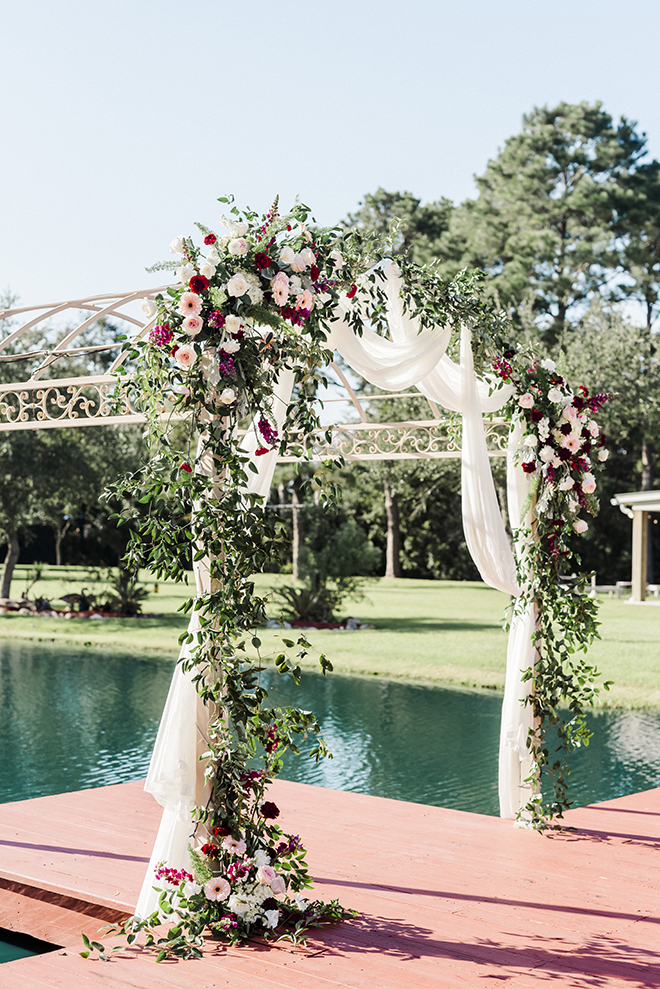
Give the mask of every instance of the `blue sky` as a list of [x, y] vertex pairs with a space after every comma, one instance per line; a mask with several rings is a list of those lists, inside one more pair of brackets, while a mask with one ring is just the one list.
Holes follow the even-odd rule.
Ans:
[[380, 187], [411, 191], [426, 201], [445, 196], [458, 201], [474, 194], [473, 180], [534, 105], [601, 100], [610, 114], [634, 119], [648, 135], [650, 153], [660, 158], [660, 109], [656, 45], [660, 30], [660, 4], [655, 0], [554, 0], [550, 5], [524, 0], [434, 0], [335, 0], [330, 3], [199, 0], [194, 6], [169, 0], [23, 1], [3, 6], [0, 81], [3, 141], [0, 156], [0, 290], [10, 287], [24, 305], [159, 284], [159, 276], [145, 274], [144, 267], [168, 256], [169, 241], [199, 220], [213, 227], [220, 213], [217, 197], [232, 191], [240, 204], [265, 211], [277, 192], [286, 206], [298, 195], [312, 207], [319, 222], [332, 223], [356, 208], [363, 195]]

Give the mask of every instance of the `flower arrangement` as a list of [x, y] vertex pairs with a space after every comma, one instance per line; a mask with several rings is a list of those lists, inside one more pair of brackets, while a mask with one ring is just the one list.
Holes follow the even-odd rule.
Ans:
[[[225, 197], [231, 208], [217, 232], [199, 224], [203, 244], [181, 235], [169, 247], [178, 258], [154, 267], [174, 271], [176, 283], [142, 306], [154, 324], [144, 339], [127, 342], [132, 398], [150, 423], [151, 459], [139, 473], [122, 479], [111, 491], [128, 505], [118, 521], [132, 524], [128, 555], [132, 566], [146, 566], [159, 576], [185, 580], [191, 559], [210, 561], [210, 589], [191, 598], [183, 609], [196, 615], [196, 621], [180, 640], [189, 647], [182, 661], [209, 710], [208, 741], [204, 770], [210, 791], [208, 802], [193, 813], [190, 867], [163, 861], [154, 878], [160, 893], [158, 909], [147, 919], [131, 919], [121, 929], [131, 943], [141, 930], [160, 956], [197, 954], [205, 931], [234, 943], [256, 932], [297, 936], [311, 924], [352, 915], [337, 903], [307, 902], [301, 894], [312, 885], [299, 837], [285, 834], [273, 822], [280, 810], [265, 796], [287, 750], [298, 751], [298, 737], [314, 739], [309, 755], [318, 760], [328, 754], [313, 713], [267, 706], [268, 693], [261, 681], [260, 641], [253, 630], [265, 621], [265, 601], [254, 593], [253, 575], [272, 563], [286, 539], [284, 528], [266, 512], [261, 499], [248, 490], [248, 473], [259, 469], [241, 445], [238, 425], [249, 424], [256, 434], [256, 458], [278, 449], [288, 433], [318, 428], [314, 404], [323, 366], [333, 358], [324, 345], [329, 323], [341, 294], [354, 295], [357, 277], [381, 258], [374, 244], [336, 230], [311, 229], [304, 205], [280, 216], [277, 200], [265, 216], [239, 210]], [[279, 672], [300, 681], [299, 659], [309, 654], [308, 641], [284, 639], [285, 651], [276, 659]], [[272, 404], [277, 379], [284, 372], [292, 372], [296, 383], [283, 425], [277, 423]], [[162, 419], [167, 408], [184, 412], [185, 448], [181, 449], [181, 423]], [[324, 482], [329, 470], [321, 466], [314, 479], [322, 497], [333, 496]], [[166, 938], [156, 941], [153, 932], [166, 915], [174, 921]], [[257, 652], [257, 663], [246, 661], [246, 635]], [[333, 666], [323, 655], [318, 658], [324, 676]]]
[[[527, 741], [532, 760], [532, 782], [537, 790], [526, 810], [535, 826], [542, 829], [568, 809], [566, 753], [590, 740], [584, 712], [598, 698], [597, 671], [583, 657], [597, 633], [597, 601], [586, 595], [587, 574], [579, 573], [580, 559], [574, 540], [589, 530], [583, 513], [598, 514], [597, 475], [609, 457], [606, 438], [595, 417], [613, 396], [605, 393], [590, 396], [585, 385], [573, 390], [553, 359], [539, 360], [509, 351], [491, 361], [494, 373], [515, 388], [507, 409], [508, 418], [522, 425], [522, 444], [517, 453], [517, 465], [529, 478], [529, 495], [520, 515], [523, 519], [532, 509], [532, 528], [516, 534], [525, 538], [525, 551], [519, 564], [523, 589], [520, 605], [532, 600], [537, 604], [536, 660], [524, 677], [532, 682], [531, 700], [536, 726]], [[555, 727], [559, 745], [552, 757], [548, 745], [548, 730]], [[541, 784], [545, 773], [553, 786], [553, 797], [548, 803]], [[567, 720], [558, 705], [569, 705], [571, 715]]]

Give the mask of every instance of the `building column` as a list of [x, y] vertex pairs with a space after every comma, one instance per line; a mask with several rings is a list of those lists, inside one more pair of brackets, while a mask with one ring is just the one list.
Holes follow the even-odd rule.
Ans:
[[632, 593], [631, 600], [637, 602], [643, 602], [646, 598], [647, 551], [648, 539], [648, 519], [646, 510], [635, 510], [633, 520], [632, 570]]

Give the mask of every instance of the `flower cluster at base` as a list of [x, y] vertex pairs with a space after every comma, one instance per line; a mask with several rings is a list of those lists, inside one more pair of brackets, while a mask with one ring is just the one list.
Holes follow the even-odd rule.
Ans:
[[[522, 676], [532, 687], [526, 702], [531, 704], [535, 722], [527, 740], [532, 769], [526, 782], [532, 786], [533, 796], [520, 815], [542, 831], [568, 808], [566, 753], [588, 743], [591, 734], [586, 723], [586, 710], [598, 699], [598, 670], [584, 659], [588, 647], [598, 635], [596, 617], [598, 602], [586, 592], [589, 575], [580, 572], [581, 560], [574, 541], [588, 531], [588, 524], [580, 513], [598, 514], [596, 475], [608, 458], [605, 436], [595, 418], [612, 395], [601, 393], [591, 397], [584, 385], [573, 390], [552, 359], [539, 360], [507, 351], [491, 363], [496, 374], [515, 388], [506, 408], [509, 419], [522, 425], [522, 442], [517, 454], [517, 465], [529, 480], [528, 499], [521, 511], [521, 528], [516, 534], [524, 548], [518, 563], [522, 592], [516, 606], [519, 611], [533, 601], [536, 615], [534, 664]], [[552, 800], [544, 794], [543, 777], [552, 784]], [[552, 728], [557, 736], [551, 754], [548, 733]], [[531, 529], [526, 529], [524, 520], [531, 508]], [[569, 708], [570, 714], [567, 718], [561, 708]]]
[[[236, 839], [225, 826], [211, 827], [211, 839], [196, 849], [188, 848], [194, 874], [160, 865], [154, 873], [162, 889], [161, 904], [168, 902], [174, 911], [194, 924], [201, 931], [207, 927], [214, 936], [227, 938], [232, 943], [244, 940], [255, 930], [276, 929], [284, 914], [288, 919], [292, 914], [304, 918], [309, 904], [299, 891], [312, 885], [305, 862], [305, 852], [298, 836], [284, 835], [277, 827], [269, 827], [255, 840], [267, 842], [256, 845], [250, 852], [244, 838]], [[265, 801], [261, 808], [262, 814], [280, 814], [274, 804]]]

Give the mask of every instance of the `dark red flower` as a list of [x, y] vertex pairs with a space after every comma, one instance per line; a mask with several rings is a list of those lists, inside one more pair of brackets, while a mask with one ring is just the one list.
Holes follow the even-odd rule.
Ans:
[[571, 456], [571, 452], [566, 448], [561, 448], [557, 450], [557, 456], [560, 460], [564, 461], [569, 460]]
[[587, 387], [583, 385], [580, 385], [579, 388], [580, 391], [585, 398], [588, 397], [589, 392]]
[[258, 252], [260, 253], [255, 254], [255, 265], [259, 270], [263, 270], [269, 267], [272, 263], [271, 259], [267, 253], [263, 252]]
[[503, 356], [505, 359], [510, 360], [515, 354], [515, 352], [511, 350], [508, 350], [504, 351]]
[[189, 286], [191, 291], [198, 294], [208, 289], [209, 283], [206, 277], [198, 274], [192, 277], [189, 282]]
[[357, 289], [357, 285], [353, 284], [350, 289], [346, 294], [347, 294], [347, 298], [352, 298], [356, 295]]
[[211, 312], [207, 320], [208, 325], [212, 328], [219, 329], [225, 325], [226, 319], [224, 315], [219, 309], [216, 309]]
[[216, 235], [212, 234], [208, 234], [204, 239], [204, 245], [210, 246], [216, 243], [217, 239]]
[[543, 418], [543, 414], [539, 409], [533, 408], [530, 413], [530, 417], [532, 422], [539, 422]]
[[559, 428], [563, 435], [568, 435], [572, 432], [572, 428], [570, 422], [563, 422]]
[[280, 811], [276, 804], [270, 801], [264, 801], [260, 807], [260, 814], [266, 819], [275, 819], [280, 816]]
[[192, 473], [192, 468], [187, 462], [185, 462], [180, 465], [179, 471], [180, 469], [189, 473]]
[[173, 348], [172, 348], [170, 352], [172, 357], [174, 357], [179, 348], [178, 344], [175, 344]]
[[606, 441], [606, 434], [602, 433], [600, 435], [599, 442], [599, 446], [602, 447], [605, 445]]
[[269, 897], [261, 903], [261, 909], [265, 911], [270, 910], [275, 910], [279, 908], [279, 902], [273, 897]]
[[257, 448], [255, 452], [255, 456], [262, 456], [268, 453], [269, 451], [268, 447], [261, 446]]
[[212, 858], [216, 858], [219, 856], [220, 850], [215, 844], [209, 843], [205, 843], [201, 848], [202, 853], [208, 857]]
[[311, 265], [310, 270], [310, 276], [312, 281], [316, 281], [320, 275], [320, 268], [316, 265]]
[[531, 462], [524, 462], [522, 465], [523, 471], [526, 473], [531, 473], [535, 472], [536, 468], [535, 464], [532, 460]]
[[223, 837], [227, 836], [231, 834], [231, 829], [223, 825], [219, 825], [211, 828], [211, 833], [215, 836], [219, 836]]

